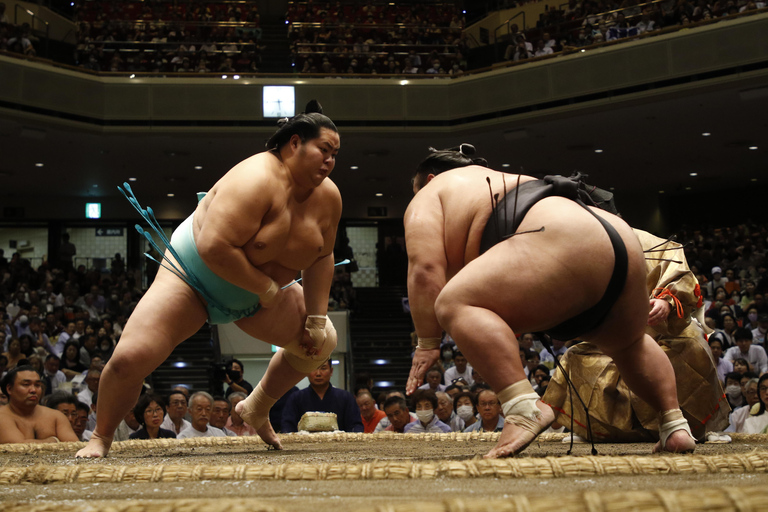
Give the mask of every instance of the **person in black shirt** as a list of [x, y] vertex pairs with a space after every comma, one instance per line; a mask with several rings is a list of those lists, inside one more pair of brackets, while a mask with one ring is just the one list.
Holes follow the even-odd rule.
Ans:
[[141, 428], [129, 436], [130, 439], [146, 439], [169, 438], [177, 438], [174, 432], [160, 428], [160, 425], [163, 421], [166, 411], [165, 401], [159, 395], [149, 394], [144, 394], [139, 399], [134, 409], [134, 415], [137, 421], [141, 424]]

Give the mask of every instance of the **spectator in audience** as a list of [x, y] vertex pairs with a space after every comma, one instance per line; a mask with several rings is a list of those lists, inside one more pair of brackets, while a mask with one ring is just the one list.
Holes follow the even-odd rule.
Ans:
[[418, 422], [418, 419], [412, 419], [405, 399], [400, 396], [390, 396], [384, 403], [384, 411], [390, 425], [383, 429], [385, 431], [392, 431], [400, 433], [403, 433], [406, 426], [415, 422]]
[[176, 438], [176, 432], [162, 428], [163, 419], [166, 413], [166, 409], [165, 402], [161, 396], [147, 393], [140, 396], [133, 410], [134, 417], [142, 427], [128, 437], [131, 439], [143, 439]]
[[80, 391], [77, 395], [78, 400], [90, 407], [93, 396], [98, 390], [101, 375], [101, 371], [97, 370], [89, 370], [85, 379], [86, 388]]
[[768, 331], [768, 314], [764, 313], [757, 316], [757, 325], [752, 331], [753, 339], [753, 343], [761, 345], [765, 348], [766, 334]]
[[98, 354], [97, 343], [97, 336], [93, 333], [85, 333], [77, 340], [81, 343], [80, 354], [80, 363], [85, 367], [89, 369], [92, 357]]
[[553, 49], [547, 45], [543, 39], [539, 39], [536, 44], [537, 45], [534, 54], [535, 57], [539, 57], [552, 54], [553, 53]]
[[504, 418], [501, 414], [501, 405], [495, 392], [489, 389], [480, 391], [477, 396], [477, 409], [480, 416], [480, 420], [465, 428], [464, 432], [501, 432], [504, 425]]
[[723, 359], [723, 348], [722, 343], [719, 338], [710, 337], [709, 341], [709, 345], [713, 358], [715, 361], [719, 379], [724, 385], [727, 374], [733, 372], [733, 365], [730, 361]]
[[738, 328], [734, 334], [735, 342], [736, 346], [728, 349], [724, 357], [727, 360], [733, 363], [736, 359], [741, 358], [745, 359], [749, 364], [758, 374], [762, 374], [768, 371], [768, 356], [763, 348], [752, 344], [752, 333], [749, 329], [743, 328]]
[[744, 422], [749, 417], [752, 407], [757, 403], [759, 403], [758, 388], [758, 384], [759, 380], [756, 378], [752, 378], [747, 381], [743, 387], [743, 394], [746, 400], [746, 404], [732, 411], [729, 417], [729, 426], [726, 430], [726, 432], [738, 432], [740, 433], [744, 431]]
[[368, 389], [361, 389], [356, 396], [356, 402], [360, 411], [362, 421], [365, 433], [373, 433], [376, 427], [382, 419], [386, 417], [386, 415], [383, 411], [376, 408], [376, 405], [370, 392]]
[[63, 355], [60, 361], [60, 369], [67, 377], [68, 382], [87, 369], [80, 362], [80, 349], [79, 344], [75, 341], [68, 341], [64, 348]]
[[221, 397], [214, 397], [212, 409], [210, 417], [210, 425], [223, 431], [228, 436], [238, 436], [235, 432], [231, 431], [226, 428], [226, 424], [229, 423], [231, 406], [229, 401], [225, 398]]
[[282, 424], [282, 432], [296, 432], [299, 420], [307, 412], [321, 412], [336, 413], [339, 429], [348, 432], [363, 432], [363, 426], [359, 409], [353, 395], [347, 391], [336, 388], [330, 384], [333, 373], [333, 367], [330, 360], [327, 360], [317, 369], [309, 373], [308, 377], [310, 384], [307, 388], [295, 392], [289, 399], [283, 411]]
[[228, 398], [231, 406], [231, 411], [230, 416], [225, 426], [229, 430], [238, 436], [251, 435], [256, 435], [256, 430], [251, 426], [244, 422], [241, 416], [237, 412], [235, 405], [246, 398], [245, 393], [235, 392], [230, 394]]
[[532, 374], [531, 383], [535, 390], [538, 394], [542, 379], [550, 376], [550, 369], [543, 365], [539, 365], [533, 370]]
[[[55, 353], [64, 359], [63, 355], [65, 351], [67, 343], [71, 341], [75, 341], [77, 339], [73, 337], [76, 331], [76, 324], [73, 322], [67, 322], [65, 327], [63, 331], [59, 334], [56, 344], [54, 346]], [[80, 344], [76, 345], [78, 353], [78, 361], [79, 359], [79, 345]]]
[[466, 389], [468, 389], [468, 385], [463, 379], [459, 379], [455, 384], [451, 384], [446, 387], [445, 392], [447, 394], [453, 399], [460, 393]]
[[427, 373], [425, 379], [425, 384], [419, 387], [419, 389], [431, 389], [433, 392], [444, 391], [446, 386], [441, 383], [443, 379], [443, 374], [441, 370], [437, 367], [432, 367]]
[[182, 439], [196, 437], [226, 437], [226, 434], [221, 430], [209, 424], [213, 403], [213, 397], [206, 392], [197, 392], [191, 395], [189, 402], [189, 409], [192, 418], [190, 427], [181, 431], [177, 438]]
[[768, 374], [761, 376], [758, 382], [758, 402], [752, 408], [749, 415], [744, 422], [743, 433], [765, 433], [768, 428], [768, 413], [766, 413], [766, 404], [768, 404]]
[[253, 390], [253, 385], [244, 379], [244, 367], [241, 361], [233, 358], [227, 365], [224, 382], [229, 386], [226, 391], [225, 396], [228, 397], [233, 392], [240, 392], [249, 395]]
[[87, 427], [90, 410], [90, 406], [86, 405], [78, 400], [77, 400], [75, 405], [76, 409], [76, 417], [73, 429], [76, 435], [80, 441], [87, 441], [92, 437], [92, 432]]
[[167, 412], [161, 425], [161, 428], [172, 431], [177, 435], [187, 428], [191, 427], [190, 422], [184, 419], [188, 411], [188, 402], [187, 395], [179, 390], [173, 390], [168, 397], [168, 405]]
[[53, 354], [49, 354], [45, 359], [44, 366], [44, 371], [42, 375], [45, 386], [45, 396], [50, 395], [58, 389], [60, 385], [66, 382], [66, 377], [63, 372], [59, 370], [60, 358]]
[[[466, 384], [470, 386], [475, 383], [472, 377], [472, 367], [468, 363], [467, 359], [459, 350], [455, 350], [453, 357], [454, 366], [447, 369], [444, 375], [444, 384], [447, 386], [453, 383], [457, 379], [463, 379]], [[444, 389], [437, 391], [446, 391]]]
[[8, 369], [8, 357], [4, 354], [0, 354], [0, 379], [4, 376]]
[[734, 410], [744, 405], [746, 402], [740, 382], [743, 375], [735, 372], [732, 372], [726, 375], [725, 384], [725, 391], [727, 400], [732, 410]]
[[[384, 395], [383, 400], [380, 395], [380, 402], [379, 409], [384, 411], [384, 404], [388, 398], [395, 397], [399, 397], [405, 400], [405, 396], [402, 392], [398, 391], [391, 391], [387, 393], [381, 393]], [[374, 433], [385, 431], [391, 424], [389, 419], [386, 417], [384, 417], [375, 428]], [[413, 412], [409, 412], [410, 417], [410, 421], [416, 421], [418, 420], [417, 416]]]
[[450, 427], [451, 431], [456, 432], [461, 432], [465, 427], [465, 422], [455, 413], [453, 406], [453, 398], [446, 392], [438, 392], [436, 395], [438, 404], [434, 411], [439, 420]]
[[63, 391], [55, 393], [48, 398], [46, 402], [47, 407], [61, 412], [67, 419], [73, 430], [76, 431], [78, 415], [77, 414], [77, 404], [79, 402], [75, 396], [66, 392]]
[[0, 390], [9, 400], [8, 404], [0, 408], [0, 443], [45, 443], [73, 441], [78, 441], [67, 418], [59, 412], [39, 405], [39, 401], [42, 397], [42, 380], [31, 366], [19, 366], [10, 370], [0, 382]]
[[17, 338], [10, 338], [8, 345], [8, 351], [2, 355], [6, 357], [8, 362], [6, 367], [9, 369], [16, 367], [19, 362], [26, 359], [26, 355], [21, 352], [21, 341]]
[[461, 392], [454, 397], [454, 410], [461, 420], [463, 420], [465, 424], [465, 429], [472, 426], [478, 421], [477, 416], [477, 402], [475, 394], [468, 392]]
[[733, 362], [733, 371], [743, 376], [745, 374], [751, 370], [749, 363], [743, 358], [736, 358]]
[[422, 433], [426, 432], [439, 433], [446, 433], [451, 432], [451, 428], [440, 420], [435, 414], [435, 409], [439, 406], [435, 392], [430, 389], [420, 390], [415, 392], [411, 398], [412, 407], [415, 409], [418, 421], [410, 423], [404, 427], [404, 433]]

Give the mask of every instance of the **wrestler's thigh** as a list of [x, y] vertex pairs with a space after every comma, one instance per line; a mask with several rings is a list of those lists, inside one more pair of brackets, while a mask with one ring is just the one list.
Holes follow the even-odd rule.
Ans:
[[148, 359], [152, 356], [168, 355], [180, 343], [195, 334], [205, 322], [207, 318], [207, 311], [197, 294], [181, 279], [166, 269], [161, 267], [149, 289], [141, 299], [129, 318], [118, 343], [113, 358], [119, 358], [129, 356], [141, 359]]
[[279, 300], [269, 308], [261, 308], [254, 316], [241, 319], [235, 322], [238, 327], [251, 336], [268, 343], [281, 347], [295, 340], [300, 340], [304, 331], [304, 324], [306, 317], [306, 311], [303, 294], [303, 289], [300, 284], [295, 284], [282, 291]]
[[602, 296], [610, 279], [615, 259], [610, 241], [603, 227], [591, 214], [575, 203], [561, 198], [551, 198], [541, 201], [531, 209], [518, 231], [534, 230], [544, 226], [544, 231], [518, 235], [496, 245], [467, 265], [448, 282], [438, 300], [438, 305], [463, 304], [493, 310], [516, 332], [540, 331], [555, 326], [594, 305]]

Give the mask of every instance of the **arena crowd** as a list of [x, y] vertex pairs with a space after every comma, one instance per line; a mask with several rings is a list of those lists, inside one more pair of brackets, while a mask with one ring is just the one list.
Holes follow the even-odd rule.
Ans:
[[[95, 426], [100, 374], [120, 338], [122, 328], [142, 294], [135, 272], [127, 268], [119, 255], [112, 259], [111, 271], [50, 265], [46, 262], [36, 269], [16, 252], [9, 260], [0, 252], [0, 372], [3, 376], [3, 405], [0, 409], [0, 424], [16, 404], [23, 407], [46, 407], [59, 413], [44, 415], [41, 419], [52, 433], [46, 440], [87, 440]], [[713, 331], [707, 338], [732, 411], [729, 432], [762, 432], [768, 425], [768, 357], [765, 350], [768, 324], [766, 249], [768, 225], [743, 224], [739, 226], [701, 229], [682, 228], [676, 238], [685, 245], [685, 257], [699, 282], [704, 323]], [[360, 374], [355, 381], [354, 394], [330, 385], [333, 368], [328, 362], [310, 375], [308, 388], [287, 393], [273, 408], [270, 418], [276, 431], [295, 432], [305, 412], [336, 412], [339, 429], [352, 432], [420, 432], [499, 431], [504, 423], [498, 398], [446, 334], [438, 364], [427, 372], [423, 386], [409, 398], [396, 388], [374, 393], [372, 376]], [[227, 390], [221, 397], [205, 391], [192, 392], [182, 385], [172, 389], [152, 389], [148, 384], [135, 406], [118, 428], [115, 439], [250, 435], [256, 434], [237, 414], [233, 407], [254, 389], [244, 378], [244, 363], [236, 359], [228, 361], [225, 379]], [[578, 341], [554, 342], [551, 353], [532, 332], [519, 335], [520, 356], [534, 389], [542, 396], [550, 381], [556, 359]], [[329, 301], [331, 308], [347, 308], [355, 292], [340, 271]], [[21, 442], [30, 440], [2, 435], [2, 442]]]

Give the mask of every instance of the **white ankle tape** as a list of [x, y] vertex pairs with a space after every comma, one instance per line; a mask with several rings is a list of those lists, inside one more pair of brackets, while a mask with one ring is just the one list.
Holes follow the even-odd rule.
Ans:
[[278, 400], [268, 395], [267, 395], [259, 383], [253, 391], [243, 402], [242, 412], [240, 414], [243, 420], [257, 430], [269, 419], [269, 412], [271, 408]]
[[676, 409], [674, 410], [664, 411], [661, 415], [659, 431], [659, 435], [662, 448], [666, 448], [666, 442], [670, 435], [676, 431], [683, 430], [695, 441], [695, 439], [691, 432], [688, 422], [684, 417], [680, 409]]
[[541, 413], [540, 409], [536, 406], [536, 403], [540, 398], [537, 393], [531, 393], [518, 396], [502, 404], [502, 410], [505, 418], [512, 415], [519, 416], [531, 420], [535, 420], [539, 418]]

